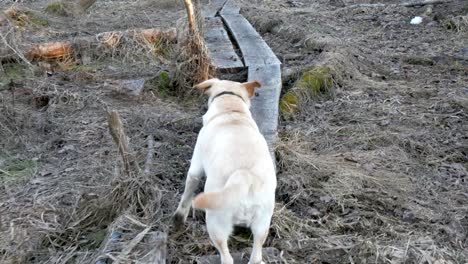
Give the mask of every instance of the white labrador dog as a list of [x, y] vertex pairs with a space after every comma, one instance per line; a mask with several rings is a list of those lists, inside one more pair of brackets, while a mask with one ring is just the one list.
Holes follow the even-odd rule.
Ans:
[[[261, 134], [250, 112], [250, 98], [254, 96], [256, 88], [261, 87], [257, 81], [245, 83], [241, 83], [215, 79], [211, 79], [194, 86], [209, 95], [208, 110], [203, 117], [203, 127], [199, 133], [188, 173], [184, 192], [173, 219], [179, 225], [185, 222], [192, 204], [195, 209], [205, 209], [207, 229], [212, 242], [219, 252], [222, 264], [233, 264], [233, 259], [228, 250], [228, 239], [235, 225], [250, 227], [254, 237], [254, 244], [249, 264], [263, 264], [262, 257], [262, 247], [267, 237], [275, 202], [275, 191], [277, 183], [274, 165], [265, 139]], [[205, 191], [193, 199], [195, 190], [202, 177], [206, 176]]]

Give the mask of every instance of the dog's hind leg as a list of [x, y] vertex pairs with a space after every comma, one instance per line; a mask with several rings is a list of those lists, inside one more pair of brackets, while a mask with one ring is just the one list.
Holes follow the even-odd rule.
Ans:
[[194, 152], [194, 154], [192, 158], [191, 163], [187, 176], [186, 181], [185, 188], [180, 201], [177, 209], [174, 215], [174, 222], [177, 227], [183, 224], [186, 220], [190, 210], [191, 203], [195, 193], [200, 181], [204, 176], [204, 171], [202, 165], [200, 156], [196, 145]]
[[222, 216], [209, 215], [207, 211], [206, 218], [206, 223], [208, 232], [211, 240], [218, 251], [220, 255], [221, 260], [221, 264], [235, 264], [228, 248], [228, 239], [232, 231], [232, 223], [224, 221], [226, 219]]
[[270, 220], [268, 219], [264, 219], [262, 220], [252, 224], [251, 229], [254, 237], [254, 241], [252, 253], [248, 264], [265, 264], [262, 260], [262, 248], [265, 241], [268, 235]]

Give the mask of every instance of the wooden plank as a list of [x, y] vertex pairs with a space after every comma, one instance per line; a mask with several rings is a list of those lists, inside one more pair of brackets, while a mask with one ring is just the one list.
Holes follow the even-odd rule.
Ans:
[[206, 29], [205, 38], [205, 42], [209, 52], [211, 58], [216, 68], [220, 70], [235, 69], [243, 68], [244, 64], [235, 51], [227, 32], [224, 28], [222, 20], [218, 16], [213, 18], [206, 18], [205, 21]]
[[222, 18], [235, 39], [241, 51], [244, 62], [246, 66], [263, 66], [275, 64], [282, 64], [270, 48], [247, 20], [241, 15], [221, 14]]
[[226, 2], [226, 0], [213, 0], [207, 5], [205, 5], [202, 11], [203, 17], [208, 18], [216, 17], [217, 13], [222, 9]]
[[254, 119], [259, 127], [260, 131], [266, 139], [273, 157], [274, 157], [274, 151], [277, 134], [279, 103], [280, 95], [282, 86], [281, 75], [281, 68], [279, 64], [271, 64], [273, 65], [261, 66], [251, 66], [248, 70], [248, 81], [259, 81], [262, 86], [257, 90], [258, 96], [252, 99], [251, 111]]
[[234, 0], [227, 0], [220, 11], [220, 14], [223, 15], [234, 14], [232, 15], [238, 14], [240, 13], [240, 9], [238, 5], [236, 4]]
[[138, 263], [143, 264], [165, 264], [166, 262], [167, 250], [167, 234], [163, 232], [156, 231], [154, 232], [150, 232], [148, 235], [149, 238], [147, 242], [153, 249], [142, 258]]
[[[270, 247], [262, 248], [262, 255], [264, 263], [275, 264], [284, 263], [281, 257], [281, 253], [278, 249]], [[233, 257], [234, 263], [239, 264], [249, 264], [249, 259], [252, 249], [248, 248], [246, 253], [242, 253], [238, 252], [232, 253], [231, 256]], [[220, 257], [217, 255], [212, 255], [206, 256], [199, 257], [196, 263], [199, 264], [221, 264]]]

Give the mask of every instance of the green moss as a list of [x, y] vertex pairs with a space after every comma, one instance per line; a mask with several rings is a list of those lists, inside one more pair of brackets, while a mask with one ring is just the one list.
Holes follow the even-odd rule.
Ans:
[[333, 77], [330, 68], [326, 67], [315, 67], [304, 72], [298, 81], [296, 86], [301, 89], [305, 90], [307, 93], [313, 97], [317, 97], [323, 95], [330, 95], [333, 87]]
[[87, 235], [88, 241], [89, 239], [89, 245], [91, 249], [92, 247], [93, 246], [99, 246], [105, 239], [107, 234], [107, 230], [106, 229], [102, 229], [96, 232], [93, 232]]
[[22, 64], [12, 63], [13, 64], [9, 64], [3, 65], [4, 73], [0, 74], [0, 87], [2, 87], [7, 84], [11, 81], [19, 81], [27, 77], [33, 73], [28, 69], [28, 67], [27, 66]]
[[414, 65], [430, 66], [434, 65], [434, 61], [431, 59], [430, 58], [418, 57], [413, 56], [413, 57], [406, 58], [404, 61], [409, 64]]
[[89, 65], [75, 64], [77, 65], [73, 65], [68, 68], [69, 71], [76, 72], [90, 72], [95, 70], [98, 69], [98, 65]]
[[145, 82], [146, 89], [151, 90], [157, 94], [161, 96], [170, 96], [174, 95], [173, 83], [171, 78], [169, 72], [165, 71], [160, 71], [158, 75], [155, 77]]
[[283, 95], [279, 104], [280, 111], [283, 117], [289, 117], [299, 112], [301, 108], [301, 103], [306, 102], [307, 99], [325, 96], [331, 97], [333, 93], [333, 89], [334, 81], [332, 71], [329, 67], [316, 67], [305, 70], [297, 80], [294, 87]]
[[164, 94], [168, 94], [172, 89], [172, 82], [169, 73], [166, 71], [162, 71], [159, 73], [158, 80], [158, 91]]
[[17, 183], [21, 181], [29, 179], [31, 177], [38, 166], [38, 162], [33, 160], [10, 160], [5, 163], [0, 169], [0, 181], [7, 185]]
[[37, 26], [46, 27], [50, 26], [49, 25], [49, 21], [45, 18], [38, 15], [32, 12], [28, 11], [24, 13], [29, 17], [29, 21], [33, 24]]
[[281, 114], [285, 116], [297, 113], [299, 109], [299, 96], [293, 91], [295, 90], [289, 90], [282, 98], [279, 105]]
[[48, 13], [62, 16], [66, 16], [67, 14], [66, 9], [67, 9], [63, 2], [61, 1], [54, 1], [47, 5], [44, 10]]

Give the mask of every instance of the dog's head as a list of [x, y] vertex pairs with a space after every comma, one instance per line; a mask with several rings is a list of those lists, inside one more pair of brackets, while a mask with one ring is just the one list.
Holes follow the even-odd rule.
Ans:
[[203, 82], [194, 86], [196, 88], [202, 91], [209, 96], [208, 103], [208, 107], [213, 101], [213, 100], [222, 95], [227, 94], [233, 95], [239, 97], [250, 107], [250, 100], [255, 94], [255, 90], [262, 85], [257, 81], [248, 82], [242, 83], [224, 80], [215, 79], [210, 79]]

